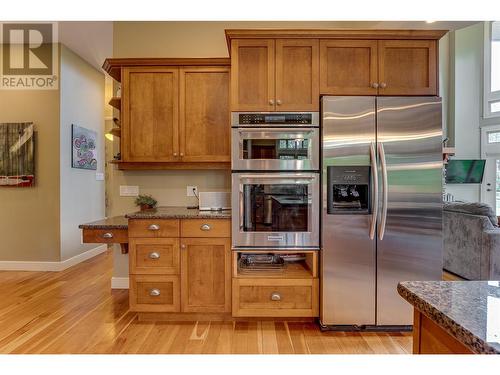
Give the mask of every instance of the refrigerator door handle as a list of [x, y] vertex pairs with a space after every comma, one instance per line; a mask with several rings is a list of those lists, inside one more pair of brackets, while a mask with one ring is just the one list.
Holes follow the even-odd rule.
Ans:
[[380, 142], [378, 147], [381, 167], [382, 177], [382, 185], [383, 189], [382, 194], [382, 209], [380, 226], [379, 235], [379, 239], [383, 240], [385, 232], [386, 223], [387, 217], [388, 193], [388, 184], [387, 169], [385, 152], [384, 148], [383, 143]]
[[373, 187], [372, 210], [372, 215], [369, 234], [369, 238], [373, 240], [375, 236], [377, 218], [378, 216], [378, 172], [376, 156], [375, 146], [374, 142], [371, 142], [370, 147], [370, 157], [372, 172], [373, 180], [372, 178], [373, 183]]

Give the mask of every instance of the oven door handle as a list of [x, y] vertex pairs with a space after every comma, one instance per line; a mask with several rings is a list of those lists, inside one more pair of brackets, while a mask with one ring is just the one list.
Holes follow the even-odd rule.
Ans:
[[240, 128], [239, 130], [238, 128], [238, 133], [242, 134], [247, 133], [283, 133], [287, 134], [292, 133], [313, 133], [313, 132], [318, 130], [318, 128], [273, 128], [275, 129], [269, 128], [264, 129], [260, 128]]
[[315, 174], [290, 174], [288, 173], [284, 174], [279, 173], [271, 174], [267, 174], [263, 173], [261, 174], [243, 174], [239, 176], [240, 180], [242, 179], [246, 179], [250, 178], [255, 179], [294, 179], [299, 180], [297, 179], [313, 180], [318, 178]]
[[374, 142], [371, 142], [370, 147], [370, 157], [372, 172], [373, 191], [372, 204], [372, 214], [369, 234], [369, 238], [373, 240], [375, 236], [376, 226], [378, 214], [378, 172], [376, 155], [375, 146]]

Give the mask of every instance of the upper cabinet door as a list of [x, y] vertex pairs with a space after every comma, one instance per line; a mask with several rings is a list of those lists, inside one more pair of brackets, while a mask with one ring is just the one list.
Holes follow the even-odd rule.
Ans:
[[180, 73], [180, 155], [183, 162], [230, 162], [230, 125], [229, 92], [230, 69], [226, 67], [193, 67], [191, 68], [181, 68]]
[[123, 81], [122, 143], [123, 160], [131, 162], [174, 161], [178, 159], [178, 68], [124, 68]]
[[275, 88], [276, 92], [275, 99], [277, 111], [319, 111], [319, 42], [315, 39], [276, 39], [276, 80]]
[[377, 40], [322, 40], [320, 44], [320, 94], [341, 95], [377, 95]]
[[270, 39], [235, 39], [231, 41], [231, 98], [232, 102], [231, 111], [274, 111], [275, 107], [274, 76], [275, 62], [274, 40]]
[[433, 40], [385, 40], [379, 42], [378, 57], [379, 55], [379, 95], [438, 95], [437, 86], [437, 60], [436, 55], [437, 43]]

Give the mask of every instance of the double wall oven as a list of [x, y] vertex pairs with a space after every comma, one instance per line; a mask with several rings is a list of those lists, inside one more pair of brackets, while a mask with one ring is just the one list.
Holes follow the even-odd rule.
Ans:
[[298, 113], [232, 113], [232, 234], [233, 248], [296, 249], [319, 249], [319, 206], [320, 202], [319, 189], [319, 157], [320, 151], [319, 116], [318, 112]]

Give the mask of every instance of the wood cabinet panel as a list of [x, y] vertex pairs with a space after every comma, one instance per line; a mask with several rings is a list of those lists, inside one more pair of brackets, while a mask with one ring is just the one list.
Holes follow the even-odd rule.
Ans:
[[279, 279], [233, 278], [233, 299], [232, 314], [236, 317], [260, 316], [265, 317], [313, 317], [318, 316], [319, 306], [318, 283], [318, 279]]
[[181, 68], [180, 73], [180, 126], [179, 130], [180, 144], [180, 155], [183, 162], [206, 162], [213, 161], [230, 162], [230, 125], [229, 92], [230, 69], [223, 67], [193, 67], [191, 68]]
[[433, 40], [385, 40], [378, 42], [378, 62], [379, 80], [380, 86], [379, 91], [379, 95], [438, 95], [437, 56], [437, 42]]
[[274, 80], [275, 66], [275, 43], [273, 39], [255, 39], [237, 40], [231, 42], [232, 53], [231, 60], [231, 111], [271, 111], [275, 110], [274, 100], [275, 94]]
[[179, 226], [180, 228], [179, 220], [175, 219], [130, 219], [128, 224], [129, 228], [128, 229], [129, 237], [145, 237], [149, 238], [168, 237], [179, 237]]
[[180, 274], [180, 262], [179, 239], [175, 238], [147, 238], [137, 239], [135, 238], [130, 240], [129, 249], [130, 274]]
[[125, 68], [123, 80], [122, 137], [122, 146], [123, 160], [132, 162], [137, 161], [177, 161], [178, 147], [178, 68]]
[[130, 283], [129, 296], [130, 310], [138, 312], [180, 312], [179, 276], [151, 275], [130, 275]]
[[182, 312], [230, 312], [231, 290], [230, 282], [231, 278], [231, 253], [230, 240], [226, 238], [181, 238], [181, 290]]
[[377, 40], [322, 40], [320, 43], [320, 90], [321, 94], [339, 95], [377, 95], [377, 88], [372, 87], [378, 82], [377, 75]]
[[128, 229], [83, 229], [82, 231], [83, 243], [128, 243]]
[[188, 219], [184, 220], [181, 220], [181, 237], [203, 237], [207, 238], [210, 237], [229, 238], [231, 234], [231, 220], [221, 219]]
[[315, 111], [319, 110], [319, 42], [315, 39], [279, 39], [275, 41], [276, 45], [276, 53], [275, 57], [276, 71], [275, 93], [276, 105], [276, 110], [281, 111]]

